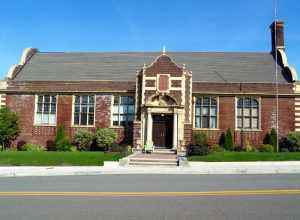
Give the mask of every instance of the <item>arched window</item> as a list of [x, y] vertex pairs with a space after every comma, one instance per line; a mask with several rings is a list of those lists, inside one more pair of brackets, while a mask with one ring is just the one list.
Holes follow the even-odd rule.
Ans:
[[217, 128], [217, 99], [213, 97], [196, 97], [195, 108], [195, 128]]
[[237, 127], [240, 129], [259, 129], [259, 102], [254, 98], [246, 97], [242, 97], [244, 98], [239, 98], [237, 102]]

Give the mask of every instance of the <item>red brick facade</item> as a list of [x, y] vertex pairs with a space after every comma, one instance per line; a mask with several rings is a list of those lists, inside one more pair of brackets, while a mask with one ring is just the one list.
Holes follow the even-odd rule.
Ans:
[[[67, 135], [73, 136], [78, 127], [72, 126], [73, 94], [96, 94], [95, 121], [95, 126], [88, 128], [92, 130], [99, 128], [114, 128], [118, 133], [118, 142], [128, 142], [135, 147], [139, 144], [142, 148], [145, 143], [145, 130], [148, 110], [156, 111], [160, 108], [180, 116], [177, 136], [182, 138], [178, 143], [184, 147], [191, 142], [192, 134], [199, 130], [207, 133], [210, 144], [219, 143], [221, 135], [229, 128], [233, 128], [235, 145], [239, 146], [244, 144], [246, 140], [255, 145], [262, 144], [266, 134], [274, 125], [274, 118], [276, 102], [275, 95], [275, 84], [265, 83], [219, 83], [193, 82], [192, 73], [183, 66], [182, 68], [177, 65], [166, 55], [161, 55], [150, 66], [146, 66], [137, 76], [137, 82], [97, 81], [71, 82], [41, 82], [33, 81], [29, 82], [15, 81], [8, 81], [6, 103], [8, 107], [19, 115], [21, 132], [15, 144], [33, 143], [48, 146], [55, 140], [56, 126], [34, 126], [35, 94], [57, 94], [57, 125], [64, 125]], [[217, 97], [218, 102], [217, 129], [195, 129], [194, 124], [194, 96], [212, 96]], [[255, 97], [259, 102], [259, 115], [260, 129], [251, 131], [241, 131], [236, 128], [236, 98], [245, 96]], [[295, 129], [294, 95], [292, 82], [278, 85], [279, 97], [279, 135], [282, 136]], [[112, 126], [112, 100], [113, 95], [135, 95], [136, 111], [135, 120], [131, 129]], [[158, 101], [157, 106], [148, 106], [153, 102]], [[180, 128], [183, 136], [180, 136]]]

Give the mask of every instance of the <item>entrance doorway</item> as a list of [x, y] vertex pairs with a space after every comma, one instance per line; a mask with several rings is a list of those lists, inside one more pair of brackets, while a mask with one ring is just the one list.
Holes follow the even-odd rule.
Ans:
[[172, 148], [173, 134], [173, 115], [171, 114], [156, 114], [152, 115], [153, 120], [153, 124], [152, 137], [155, 148], [161, 148], [170, 149]]

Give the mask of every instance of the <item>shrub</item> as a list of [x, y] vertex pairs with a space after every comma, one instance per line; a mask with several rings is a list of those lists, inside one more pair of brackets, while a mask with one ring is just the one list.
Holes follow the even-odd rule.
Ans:
[[209, 150], [210, 148], [210, 152], [223, 152], [224, 151], [224, 147], [223, 149], [219, 144], [212, 144], [214, 145], [210, 146]]
[[43, 146], [37, 144], [33, 144], [27, 143], [28, 144], [23, 144], [25, 145], [21, 146], [21, 150], [24, 151], [37, 152], [41, 152], [46, 151], [46, 148]]
[[81, 129], [77, 131], [76, 132], [74, 136], [74, 141], [76, 144], [79, 150], [87, 151], [90, 150], [92, 144], [94, 140], [95, 136], [94, 134], [86, 129]]
[[188, 152], [187, 152], [189, 156], [195, 155], [202, 156], [209, 154], [209, 150], [208, 145], [189, 145], [188, 150]]
[[248, 139], [245, 141], [245, 151], [248, 152], [253, 152], [254, 150], [253, 146], [251, 145]]
[[274, 152], [274, 148], [273, 145], [268, 144], [264, 144], [262, 145], [258, 148], [259, 152]]
[[224, 142], [224, 148], [227, 150], [233, 150], [234, 147], [233, 142], [232, 130], [230, 128], [228, 129], [227, 129]]
[[55, 141], [55, 146], [56, 150], [61, 151], [70, 151], [70, 150], [72, 146], [68, 137], [65, 135], [64, 126], [60, 125], [57, 129]]
[[71, 152], [77, 152], [78, 150], [76, 146], [71, 146], [70, 149]]
[[199, 145], [201, 146], [208, 145], [208, 139], [206, 134], [202, 132], [197, 132], [193, 134], [193, 139], [192, 141], [193, 145]]
[[288, 148], [290, 152], [293, 152], [300, 151], [300, 132], [289, 132], [286, 138], [285, 143], [287, 145], [286, 148]]
[[112, 146], [112, 144], [116, 142], [117, 138], [117, 134], [114, 130], [107, 128], [100, 128], [102, 129], [97, 129], [96, 134], [96, 141], [98, 145], [98, 146], [103, 147], [106, 149], [107, 149]]
[[269, 145], [270, 143], [273, 147], [275, 152], [277, 149], [277, 133], [275, 129], [273, 128], [272, 127], [270, 134], [270, 141]]
[[188, 155], [198, 155], [202, 156], [203, 155], [207, 155], [209, 152], [207, 136], [205, 133], [201, 132], [197, 132], [193, 134], [192, 146], [191, 144], [188, 148]]
[[16, 113], [12, 112], [7, 108], [1, 108], [0, 111], [0, 145], [2, 145], [4, 149], [10, 146], [11, 141], [15, 140], [18, 135], [19, 131], [18, 120]]

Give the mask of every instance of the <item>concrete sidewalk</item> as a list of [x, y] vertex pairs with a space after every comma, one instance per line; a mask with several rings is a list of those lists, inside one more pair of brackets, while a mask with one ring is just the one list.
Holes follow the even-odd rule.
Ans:
[[103, 166], [43, 166], [39, 167], [25, 166], [20, 166], [0, 167], [0, 177], [30, 176], [54, 176], [77, 175], [89, 175], [112, 174], [291, 174], [300, 173], [300, 161], [290, 161], [288, 162], [189, 162], [187, 166], [172, 167], [164, 166], [119, 166], [119, 162], [105, 162]]

